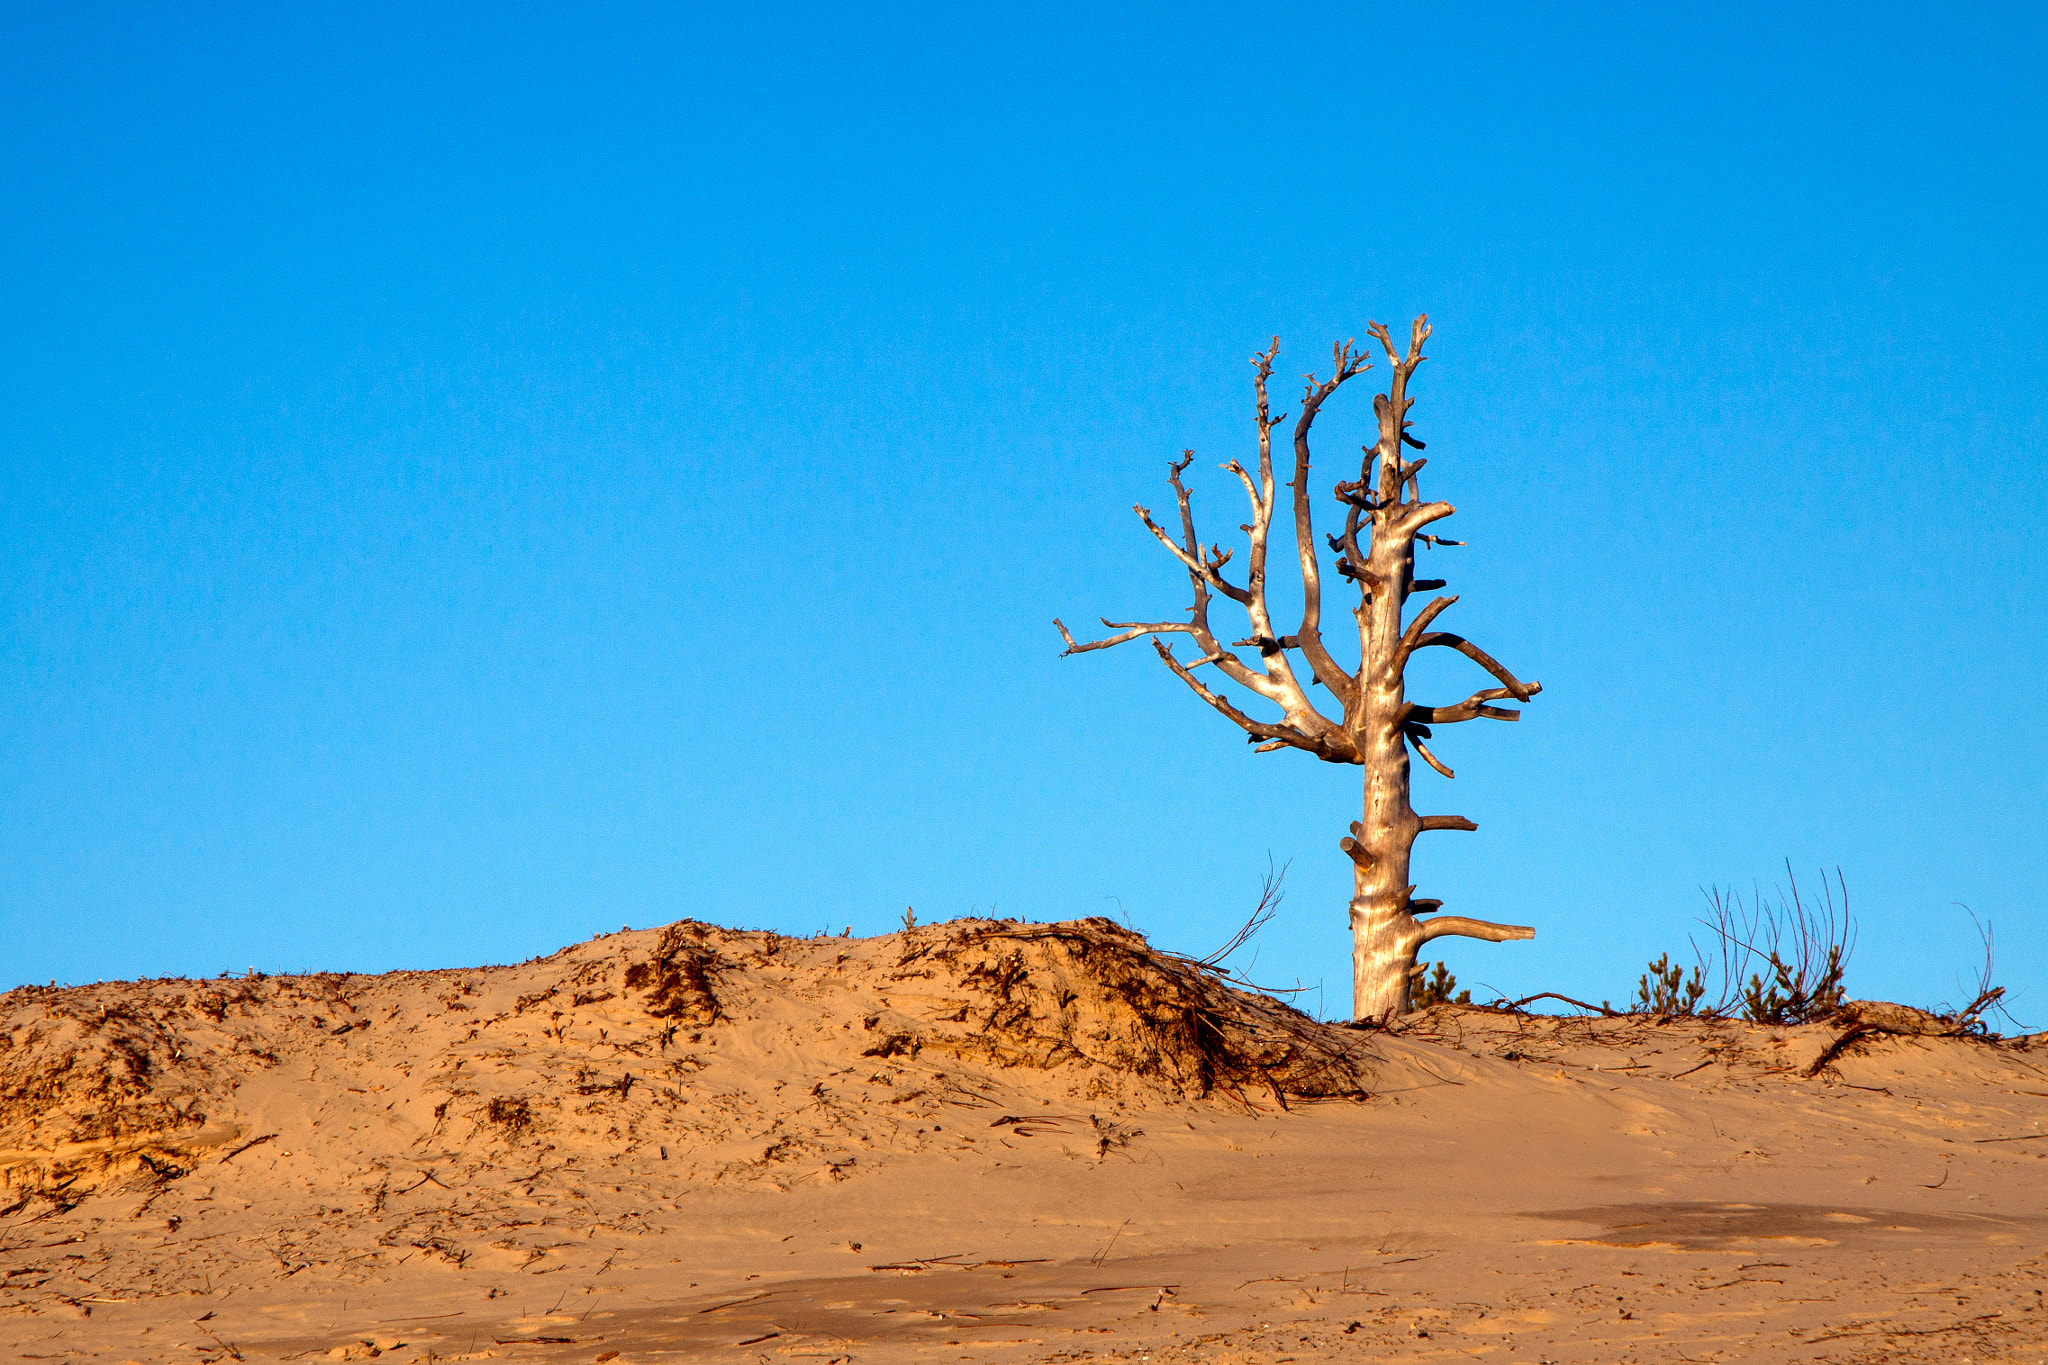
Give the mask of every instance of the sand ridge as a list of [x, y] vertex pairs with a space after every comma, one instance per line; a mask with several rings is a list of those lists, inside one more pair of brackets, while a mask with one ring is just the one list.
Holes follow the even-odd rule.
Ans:
[[798, 938], [688, 924], [608, 935], [526, 964], [469, 970], [23, 988], [0, 1000], [0, 1338], [29, 1359], [618, 1359], [1277, 1359], [2041, 1359], [2048, 1283], [2048, 1046], [1922, 1034], [1912, 1014], [1791, 1029], [1691, 1020], [1541, 1018], [1442, 1006], [1380, 1033], [1316, 1024], [1099, 920], [1051, 926], [963, 920], [870, 939]]

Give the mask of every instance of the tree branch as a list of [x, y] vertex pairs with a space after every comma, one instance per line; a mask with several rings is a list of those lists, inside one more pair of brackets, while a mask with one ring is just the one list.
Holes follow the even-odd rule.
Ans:
[[[1192, 449], [1184, 449], [1180, 459], [1169, 464], [1169, 482], [1175, 491], [1186, 551], [1199, 558], [1200, 547], [1192, 513], [1190, 496], [1179, 478], [1195, 456]], [[1192, 632], [1206, 653], [1216, 652], [1216, 646], [1208, 624], [1209, 596], [1205, 580], [1201, 576], [1190, 574], [1190, 581], [1194, 599], [1189, 611]]]
[[1461, 636], [1446, 632], [1434, 632], [1418, 637], [1409, 653], [1431, 647], [1445, 647], [1452, 648], [1472, 659], [1500, 681], [1512, 696], [1524, 701], [1541, 690], [1540, 683], [1524, 684], [1484, 651]]
[[1102, 617], [1102, 624], [1109, 628], [1123, 633], [1098, 641], [1083, 643], [1077, 642], [1059, 618], [1054, 618], [1054, 623], [1068, 647], [1060, 657], [1112, 647], [1149, 634], [1170, 633], [1195, 633], [1196, 629], [1193, 625], [1182, 623], [1114, 623]]
[[[1182, 549], [1152, 518], [1148, 509], [1137, 504], [1133, 509], [1146, 527], [1183, 565], [1193, 577], [1213, 587], [1240, 603], [1248, 603], [1251, 599], [1250, 593], [1226, 582], [1215, 569], [1201, 560], [1199, 547], [1192, 553]], [[1185, 504], [1187, 495], [1183, 490], [1181, 497]]]
[[[1399, 506], [1402, 480], [1400, 455], [1403, 441], [1413, 442], [1406, 434], [1406, 414], [1413, 401], [1406, 397], [1406, 382], [1424, 358], [1420, 349], [1430, 332], [1425, 315], [1416, 317], [1411, 329], [1411, 339], [1405, 356], [1396, 350], [1387, 327], [1376, 322], [1368, 323], [1368, 332], [1380, 341], [1392, 368], [1387, 394], [1376, 396], [1374, 406], [1380, 429], [1379, 441], [1367, 452], [1368, 465], [1375, 456], [1380, 458], [1378, 501], [1383, 509]], [[1406, 527], [1390, 524], [1385, 528], [1389, 533], [1404, 536], [1413, 534], [1414, 528], [1450, 513], [1449, 504], [1437, 504], [1446, 510]]]
[[1448, 779], [1455, 779], [1455, 773], [1435, 757], [1423, 741], [1423, 735], [1417, 733], [1415, 728], [1411, 727], [1403, 730], [1407, 740], [1432, 768]]
[[1420, 528], [1455, 514], [1455, 506], [1448, 502], [1438, 502], [1406, 504], [1406, 511], [1390, 525], [1390, 532], [1400, 538], [1437, 540], [1435, 537], [1425, 537], [1421, 535]]
[[1421, 937], [1417, 942], [1426, 942], [1441, 936], [1462, 936], [1493, 942], [1528, 940], [1535, 938], [1534, 927], [1501, 924], [1457, 916], [1439, 916], [1421, 922]]
[[1406, 718], [1410, 721], [1428, 725], [1459, 723], [1481, 717], [1506, 721], [1518, 721], [1522, 712], [1482, 704], [1491, 701], [1513, 698], [1524, 701], [1542, 691], [1539, 681], [1524, 685], [1526, 694], [1520, 697], [1506, 688], [1487, 689], [1477, 692], [1463, 702], [1447, 707], [1433, 707], [1411, 704]]
[[1236, 708], [1225, 698], [1209, 689], [1190, 670], [1209, 660], [1199, 660], [1192, 666], [1182, 664], [1165, 643], [1155, 638], [1152, 642], [1162, 661], [1200, 697], [1253, 738], [1275, 742], [1283, 746], [1300, 748], [1312, 753], [1318, 753], [1326, 747], [1291, 727], [1257, 721]]
[[1396, 367], [1411, 372], [1425, 357], [1421, 355], [1420, 348], [1433, 329], [1428, 326], [1426, 314], [1417, 317], [1411, 327], [1411, 340], [1405, 360], [1395, 349], [1388, 330], [1385, 325], [1373, 321], [1368, 324], [1368, 332], [1381, 342], [1388, 358]]
[[1354, 863], [1361, 867], [1370, 867], [1375, 860], [1363, 841], [1366, 833], [1362, 821], [1352, 821], [1350, 825], [1350, 834], [1340, 839], [1339, 847]]
[[[1321, 714], [1308, 699], [1285, 651], [1289, 647], [1308, 649], [1296, 636], [1283, 645], [1271, 621], [1266, 592], [1267, 552], [1275, 494], [1270, 433], [1277, 420], [1270, 412], [1267, 383], [1278, 344], [1277, 338], [1266, 352], [1254, 357], [1258, 401], [1259, 457], [1256, 475], [1233, 460], [1222, 466], [1244, 485], [1252, 505], [1252, 522], [1241, 527], [1249, 537], [1248, 581], [1242, 590], [1223, 580], [1219, 571], [1228, 556], [1213, 546], [1205, 560], [1195, 538], [1188, 496], [1178, 477], [1188, 460], [1176, 462], [1171, 480], [1182, 510], [1186, 547], [1176, 549], [1146, 516], [1146, 525], [1186, 566], [1199, 565], [1196, 639], [1230, 679], [1278, 705], [1284, 713], [1290, 734], [1307, 739], [1312, 750], [1335, 761], [1359, 761], [1344, 726]], [[1251, 621], [1249, 640], [1260, 648], [1260, 671], [1255, 672], [1233, 655], [1226, 655], [1208, 634], [1198, 590], [1206, 583], [1242, 605]], [[1343, 702], [1346, 677], [1340, 671], [1321, 678]], [[1340, 346], [1340, 370], [1355, 373], [1362, 363]], [[1311, 655], [1310, 664], [1316, 675], [1326, 672]]]
[[1439, 597], [1430, 602], [1415, 618], [1404, 633], [1393, 662], [1393, 667], [1396, 672], [1404, 670], [1409, 657], [1417, 647], [1417, 643], [1432, 621], [1457, 601], [1459, 597]]
[[1419, 816], [1418, 832], [1425, 832], [1435, 830], [1453, 830], [1469, 832], [1475, 832], [1479, 827], [1467, 818], [1459, 816]]
[[[1333, 370], [1331, 380], [1318, 384], [1311, 374], [1293, 435], [1295, 462], [1292, 490], [1296, 541], [1303, 587], [1303, 613], [1296, 637], [1314, 675], [1336, 697], [1348, 716], [1356, 701], [1358, 682], [1338, 665], [1323, 643], [1320, 632], [1320, 572], [1312, 522], [1309, 479], [1311, 466], [1310, 431], [1322, 404], [1342, 384], [1370, 367], [1362, 352], [1354, 352], [1349, 341], [1333, 347]], [[1267, 428], [1261, 427], [1261, 468], [1269, 468], [1269, 438]], [[1264, 372], [1259, 382], [1263, 408]], [[1270, 369], [1270, 354], [1264, 368]]]
[[[1235, 475], [1244, 487], [1251, 503], [1255, 516], [1264, 509], [1260, 494], [1249, 472], [1235, 459], [1231, 459], [1218, 467]], [[1240, 529], [1249, 529], [1241, 526]]]
[[1181, 632], [1192, 636], [1203, 656], [1185, 667], [1194, 668], [1210, 662], [1231, 679], [1295, 714], [1287, 702], [1299, 691], [1252, 670], [1215, 640], [1208, 623], [1209, 585], [1215, 585], [1236, 596], [1236, 592], [1214, 572], [1228, 556], [1216, 551], [1213, 563], [1204, 565], [1191, 510], [1191, 495], [1179, 477], [1193, 460], [1193, 451], [1184, 451], [1181, 458], [1169, 464], [1169, 482], [1175, 491], [1185, 544], [1176, 547], [1141, 507], [1137, 509], [1153, 533], [1188, 567], [1194, 598], [1188, 623], [1116, 623], [1103, 618], [1105, 626], [1125, 633], [1106, 641], [1079, 644], [1059, 620], [1055, 622], [1071, 653], [1107, 647], [1146, 635]]
[[[1409, 505], [1421, 505], [1418, 474], [1428, 462], [1425, 457], [1410, 464], [1402, 464], [1396, 460], [1395, 486], [1397, 490], [1406, 487]], [[1410, 424], [1404, 421], [1400, 438], [1403, 443], [1415, 444], [1414, 438], [1407, 433], [1406, 428]]]

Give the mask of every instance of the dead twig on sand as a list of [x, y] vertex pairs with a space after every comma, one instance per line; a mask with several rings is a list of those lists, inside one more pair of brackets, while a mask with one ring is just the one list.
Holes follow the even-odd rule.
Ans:
[[1973, 1329], [1976, 1324], [2005, 1316], [2002, 1312], [1992, 1312], [1944, 1326], [1920, 1329], [1865, 1328], [1827, 1334], [1809, 1339], [1816, 1342], [1863, 1335], [1907, 1336], [1929, 1336]]
[[434, 1171], [430, 1170], [425, 1172], [421, 1180], [403, 1190], [395, 1192], [401, 1195], [410, 1193], [428, 1183], [432, 1183], [446, 1190], [451, 1188], [439, 1181]]
[[698, 1316], [752, 1303], [786, 1292], [782, 1290], [769, 1290], [747, 1297], [709, 1306], [695, 1311]]
[[257, 1146], [271, 1141], [278, 1137], [278, 1133], [269, 1133], [257, 1137], [236, 1147], [223, 1155], [221, 1159], [223, 1165], [241, 1154]]
[[1082, 1291], [1083, 1295], [1112, 1292], [1125, 1292], [1133, 1290], [1162, 1290], [1168, 1293], [1176, 1291], [1181, 1285], [1177, 1282], [1172, 1284], [1160, 1284], [1156, 1283], [1106, 1286], [1092, 1288]]
[[1595, 1005], [1553, 992], [1542, 992], [1516, 1000], [1499, 1002], [1486, 1008], [1512, 1013], [1537, 999], [1555, 999], [1582, 1009], [1608, 1017], [1620, 1017], [1624, 1012], [1615, 1010], [1605, 1005]]
[[869, 1266], [869, 1270], [877, 1272], [886, 1271], [917, 1272], [938, 1267], [967, 1269], [971, 1267], [954, 1264], [969, 1253], [950, 1253], [942, 1256], [910, 1259], [906, 1261]]

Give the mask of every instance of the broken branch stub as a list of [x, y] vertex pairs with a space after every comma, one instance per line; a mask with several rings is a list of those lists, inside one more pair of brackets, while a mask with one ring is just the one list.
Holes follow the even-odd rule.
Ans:
[[[1243, 585], [1221, 577], [1232, 554], [1213, 544], [1203, 550], [1183, 475], [1195, 457], [1189, 450], [1169, 467], [1182, 532], [1177, 540], [1140, 505], [1139, 519], [1187, 573], [1193, 600], [1184, 622], [1103, 622], [1115, 635], [1081, 643], [1056, 619], [1068, 655], [1150, 637], [1163, 664], [1201, 699], [1244, 732], [1257, 753], [1289, 748], [1364, 768], [1363, 817], [1339, 843], [1352, 865], [1353, 1014], [1360, 1021], [1382, 1021], [1406, 1012], [1416, 949], [1432, 938], [1453, 935], [1497, 942], [1534, 937], [1533, 928], [1428, 913], [1436, 904], [1413, 901], [1409, 875], [1413, 840], [1423, 831], [1477, 829], [1461, 816], [1417, 816], [1410, 802], [1410, 748], [1446, 779], [1455, 775], [1427, 746], [1432, 726], [1481, 719], [1516, 721], [1522, 712], [1494, 702], [1528, 703], [1542, 691], [1460, 635], [1429, 629], [1458, 599], [1441, 596], [1404, 622], [1409, 594], [1443, 587], [1443, 580], [1414, 577], [1415, 544], [1460, 545], [1424, 530], [1456, 512], [1449, 502], [1424, 502], [1418, 482], [1426, 460], [1402, 461], [1402, 447], [1425, 448], [1411, 432], [1409, 385], [1432, 329], [1418, 316], [1403, 350], [1381, 323], [1367, 326], [1389, 365], [1387, 389], [1373, 399], [1378, 439], [1364, 447], [1358, 478], [1334, 485], [1345, 512], [1342, 534], [1327, 536], [1339, 576], [1358, 596], [1350, 611], [1357, 629], [1357, 667], [1347, 669], [1323, 637], [1323, 586], [1311, 507], [1311, 436], [1320, 411], [1344, 384], [1370, 368], [1365, 349], [1346, 342], [1335, 345], [1328, 379], [1308, 375], [1292, 431], [1293, 476], [1287, 484], [1302, 602], [1300, 624], [1290, 633], [1276, 628], [1268, 601], [1268, 554], [1278, 490], [1271, 433], [1285, 418], [1271, 414], [1268, 389], [1279, 341], [1253, 357], [1257, 462], [1251, 469], [1234, 459], [1219, 466], [1238, 480], [1250, 506]], [[1407, 700], [1404, 671], [1415, 653], [1445, 647], [1470, 658], [1499, 683], [1450, 706], [1424, 706]], [[1241, 656], [1213, 635], [1209, 607], [1218, 594], [1242, 608], [1251, 627], [1235, 645], [1257, 653]], [[1194, 674], [1206, 665], [1252, 695], [1250, 711]], [[1199, 655], [1184, 662], [1162, 636], [1189, 635]], [[1320, 685], [1336, 714], [1319, 709], [1306, 690]], [[1277, 720], [1254, 715], [1259, 702], [1278, 710]]]

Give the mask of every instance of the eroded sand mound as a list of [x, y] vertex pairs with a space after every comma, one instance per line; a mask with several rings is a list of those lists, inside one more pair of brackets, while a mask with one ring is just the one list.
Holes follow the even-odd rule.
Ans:
[[70, 1201], [111, 1182], [175, 1179], [203, 1152], [267, 1142], [374, 1171], [429, 1147], [469, 1166], [530, 1163], [538, 1151], [627, 1154], [652, 1146], [702, 1180], [772, 1182], [853, 1162], [879, 1113], [892, 1124], [930, 1115], [945, 1098], [1027, 1106], [1077, 1098], [1103, 1113], [1204, 1097], [1360, 1096], [1366, 1088], [1362, 1041], [1148, 946], [1140, 936], [1101, 919], [1047, 926], [969, 919], [868, 940], [796, 938], [689, 923], [604, 937], [519, 966], [370, 977], [325, 975], [210, 982], [166, 981], [15, 991], [0, 1000], [0, 1186]]

